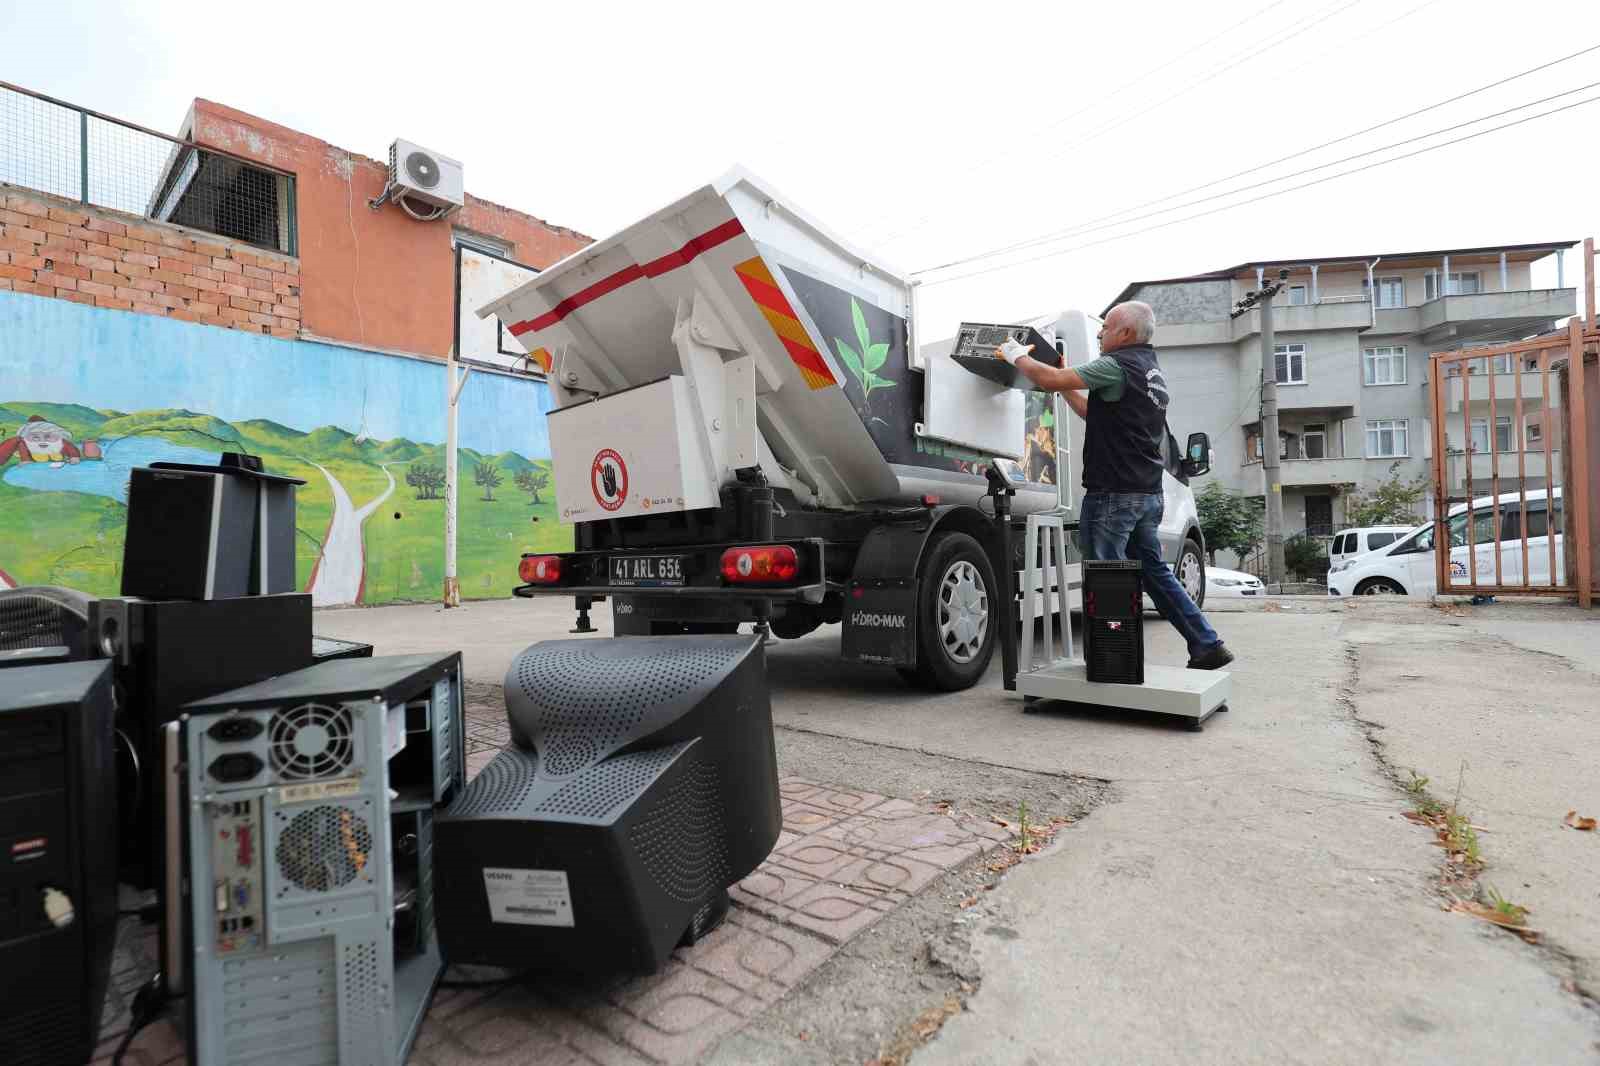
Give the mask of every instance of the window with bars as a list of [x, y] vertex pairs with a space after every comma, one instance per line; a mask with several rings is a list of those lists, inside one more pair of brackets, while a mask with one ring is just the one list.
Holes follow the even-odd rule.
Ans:
[[1405, 384], [1407, 380], [1407, 368], [1406, 348], [1402, 346], [1380, 346], [1365, 349], [1363, 354], [1364, 374], [1364, 383], [1369, 386]]
[[1305, 344], [1275, 344], [1275, 370], [1276, 382], [1280, 384], [1302, 384], [1306, 383]]
[[1368, 458], [1391, 458], [1408, 457], [1408, 419], [1380, 419], [1366, 421], [1366, 454]]

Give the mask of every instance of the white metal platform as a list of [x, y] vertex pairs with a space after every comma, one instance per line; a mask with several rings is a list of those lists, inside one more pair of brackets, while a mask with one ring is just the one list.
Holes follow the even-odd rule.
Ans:
[[1051, 700], [1163, 714], [1185, 719], [1193, 729], [1219, 710], [1225, 709], [1231, 690], [1231, 674], [1225, 671], [1200, 671], [1146, 663], [1144, 685], [1129, 685], [1096, 683], [1086, 680], [1086, 664], [1080, 660], [1058, 660], [1053, 664], [1018, 675], [1016, 687], [1030, 705], [1037, 700]]
[[[1200, 730], [1204, 721], [1219, 710], [1226, 710], [1231, 688], [1231, 673], [1224, 671], [1200, 671], [1145, 663], [1145, 682], [1139, 686], [1088, 682], [1085, 662], [1075, 656], [1071, 626], [1069, 582], [1056, 578], [1066, 575], [1065, 522], [1060, 515], [1028, 515], [1025, 540], [1021, 645], [1016, 690], [1024, 696], [1026, 712], [1040, 699], [1162, 714], [1184, 719], [1191, 729]], [[1046, 663], [1033, 666], [1033, 634], [1035, 621], [1042, 621]], [[1052, 613], [1059, 618], [1059, 631], [1052, 624]], [[1039, 552], [1041, 538], [1044, 549], [1042, 567]], [[1050, 602], [1052, 595], [1057, 599], [1054, 612]]]

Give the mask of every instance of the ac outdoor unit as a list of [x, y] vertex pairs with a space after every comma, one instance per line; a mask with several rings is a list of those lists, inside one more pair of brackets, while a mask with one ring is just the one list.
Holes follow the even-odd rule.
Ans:
[[460, 162], [402, 139], [396, 139], [391, 145], [389, 155], [389, 184], [392, 197], [403, 198], [410, 203], [435, 207], [442, 213], [462, 207], [464, 201], [463, 168]]

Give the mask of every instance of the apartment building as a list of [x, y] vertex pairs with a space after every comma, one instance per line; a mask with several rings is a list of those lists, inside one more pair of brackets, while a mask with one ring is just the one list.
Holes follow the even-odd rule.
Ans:
[[[1230, 489], [1258, 496], [1264, 492], [1262, 465], [1260, 310], [1231, 317], [1236, 301], [1287, 270], [1287, 279], [1273, 306], [1281, 474], [1286, 532], [1328, 536], [1345, 524], [1342, 497], [1397, 472], [1404, 477], [1429, 477], [1433, 442], [1429, 354], [1534, 336], [1576, 312], [1576, 290], [1566, 286], [1564, 252], [1577, 242], [1560, 242], [1252, 262], [1205, 274], [1129, 283], [1112, 303], [1138, 298], [1154, 307], [1158, 323], [1155, 339], [1174, 398], [1174, 431], [1208, 431], [1215, 453], [1211, 476]], [[1544, 470], [1543, 434], [1560, 441], [1544, 410], [1538, 376], [1499, 362], [1472, 366], [1472, 380], [1447, 382], [1446, 431], [1451, 497], [1464, 494], [1469, 461], [1476, 491], [1484, 491], [1496, 456], [1505, 492], [1516, 488], [1519, 450], [1528, 487], [1544, 486], [1553, 472]], [[1555, 256], [1556, 288], [1533, 288], [1533, 264]], [[1489, 411], [1486, 375], [1495, 374], [1497, 404]], [[1523, 397], [1521, 425], [1515, 422], [1513, 397]]]

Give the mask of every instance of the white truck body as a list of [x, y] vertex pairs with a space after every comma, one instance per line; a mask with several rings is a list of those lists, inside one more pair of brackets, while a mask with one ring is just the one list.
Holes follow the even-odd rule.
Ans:
[[[556, 409], [550, 417], [554, 478], [563, 521], [587, 521], [650, 512], [708, 507], [740, 467], [760, 465], [771, 484], [827, 508], [911, 502], [931, 493], [949, 502], [975, 504], [987, 491], [980, 465], [992, 454], [1017, 459], [1024, 451], [1024, 393], [994, 386], [948, 361], [926, 368], [908, 354], [916, 351], [914, 286], [908, 279], [837, 237], [751, 175], [737, 170], [569, 257], [477, 312], [496, 316], [547, 373]], [[1055, 509], [1059, 502], [1054, 486], [1020, 485], [1015, 513]], [[647, 402], [626, 392], [672, 377], [683, 383]], [[610, 464], [612, 485], [627, 475], [622, 497], [595, 485]], [[569, 408], [581, 404], [581, 417], [567, 417]]]

